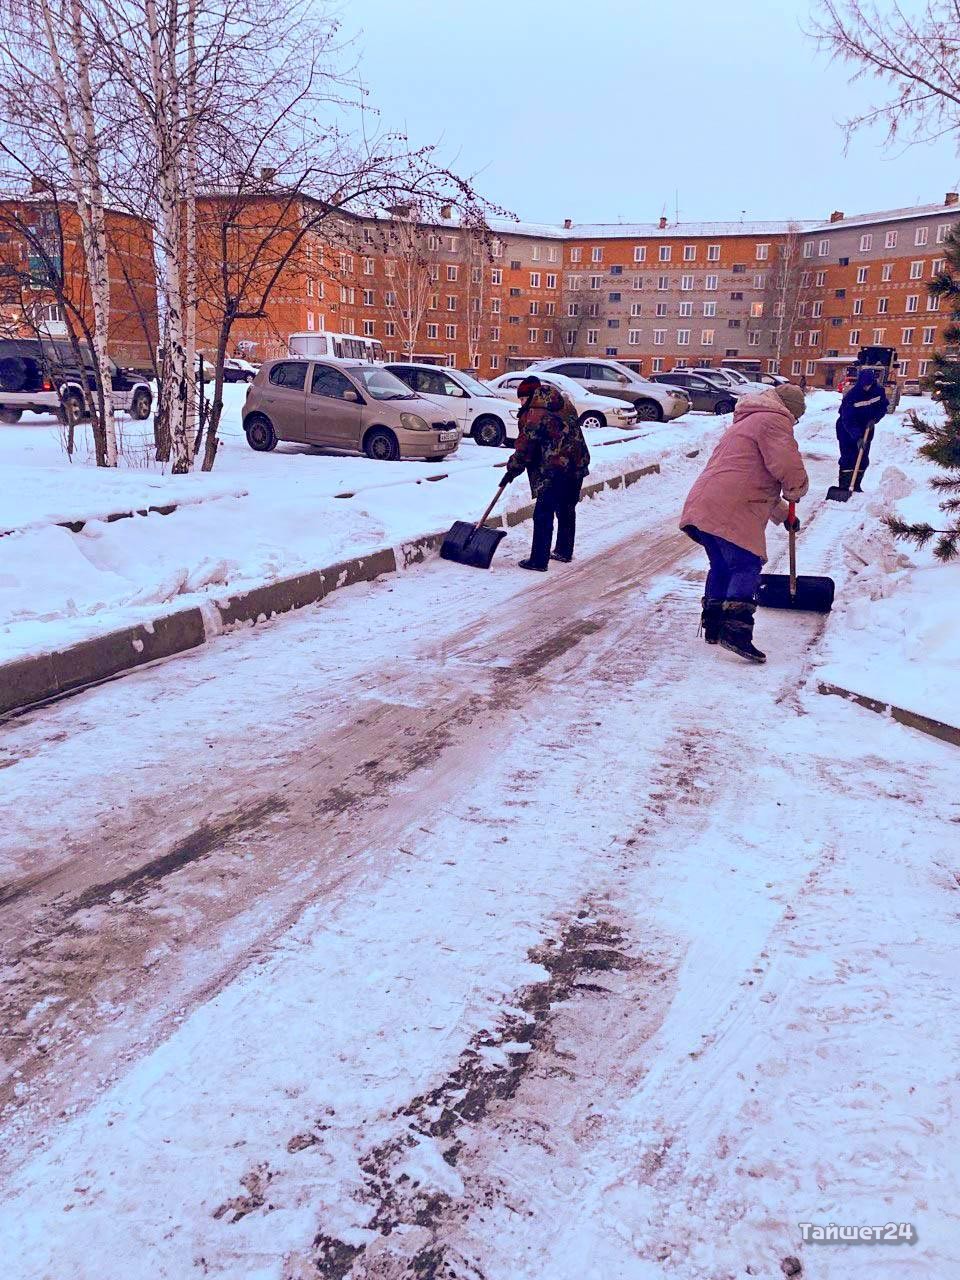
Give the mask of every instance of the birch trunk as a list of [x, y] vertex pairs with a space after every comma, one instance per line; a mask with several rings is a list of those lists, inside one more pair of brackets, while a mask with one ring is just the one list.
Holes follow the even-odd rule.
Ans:
[[188, 443], [192, 452], [202, 424], [199, 415], [197, 384], [197, 225], [196, 218], [197, 170], [197, 101], [196, 18], [197, 0], [188, 0], [187, 21], [187, 66], [184, 96], [185, 152], [183, 195], [184, 229], [183, 243], [184, 315], [184, 340], [187, 389], [186, 411]]

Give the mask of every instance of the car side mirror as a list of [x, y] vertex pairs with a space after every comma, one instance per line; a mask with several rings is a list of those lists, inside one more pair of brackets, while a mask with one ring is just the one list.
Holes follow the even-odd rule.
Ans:
[[361, 402], [359, 394], [354, 390], [350, 389], [343, 392], [342, 399], [354, 403], [359, 403]]

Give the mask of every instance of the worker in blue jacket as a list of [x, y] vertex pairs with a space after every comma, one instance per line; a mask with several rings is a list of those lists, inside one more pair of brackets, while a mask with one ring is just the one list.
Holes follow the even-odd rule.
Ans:
[[861, 491], [861, 480], [869, 464], [870, 447], [874, 428], [888, 411], [888, 399], [873, 369], [865, 367], [860, 370], [855, 384], [842, 398], [836, 429], [839, 446], [839, 487], [850, 490], [859, 450], [863, 446], [863, 454], [854, 490]]

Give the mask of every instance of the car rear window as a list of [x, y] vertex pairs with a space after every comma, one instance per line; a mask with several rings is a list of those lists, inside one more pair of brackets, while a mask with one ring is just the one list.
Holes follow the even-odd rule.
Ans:
[[306, 362], [300, 361], [292, 361], [274, 365], [269, 374], [269, 382], [274, 385], [291, 389], [304, 390], [307, 367]]

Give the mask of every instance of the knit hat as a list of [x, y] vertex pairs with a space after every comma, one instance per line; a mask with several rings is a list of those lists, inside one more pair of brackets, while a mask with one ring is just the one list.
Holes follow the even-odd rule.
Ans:
[[517, 394], [522, 399], [526, 399], [542, 386], [540, 380], [536, 375], [527, 375], [520, 383], [517, 388]]
[[793, 383], [785, 383], [775, 387], [775, 393], [797, 422], [802, 417], [805, 411], [805, 397], [803, 391]]

